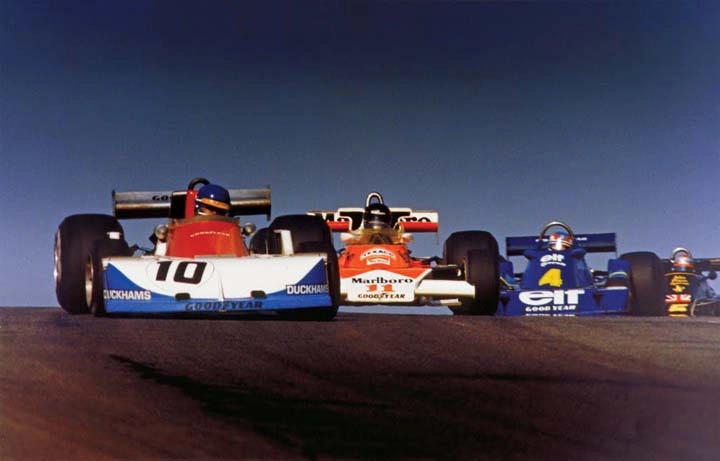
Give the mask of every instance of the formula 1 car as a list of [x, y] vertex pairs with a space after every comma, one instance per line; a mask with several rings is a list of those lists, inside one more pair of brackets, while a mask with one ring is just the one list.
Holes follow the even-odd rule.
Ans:
[[720, 258], [693, 258], [689, 250], [680, 247], [673, 250], [670, 258], [663, 261], [665, 272], [665, 301], [668, 315], [684, 317], [688, 316], [711, 315], [716, 316], [720, 315], [720, 298], [707, 281], [717, 279], [717, 270], [720, 270]]
[[[586, 316], [612, 314], [664, 315], [663, 290], [664, 277], [661, 260], [652, 252], [637, 252], [624, 254], [618, 259], [609, 259], [606, 271], [591, 270], [586, 262], [585, 255], [590, 252], [616, 252], [616, 238], [614, 233], [575, 234], [567, 224], [559, 221], [553, 221], [546, 224], [537, 236], [507, 237], [506, 242], [507, 257], [500, 262], [502, 285], [497, 315], [516, 316], [525, 315], [572, 316]], [[522, 273], [514, 273], [511, 256], [525, 256], [528, 264]]]
[[[185, 190], [161, 192], [112, 192], [114, 216], [99, 214], [79, 214], [66, 217], [56, 230], [54, 248], [54, 273], [56, 293], [60, 306], [69, 313], [118, 314], [220, 315], [269, 312], [293, 319], [331, 320], [336, 315], [339, 302], [339, 276], [332, 236], [322, 219], [301, 214], [281, 216], [272, 221], [267, 232], [276, 243], [276, 254], [255, 254], [247, 247], [244, 239], [256, 229], [252, 224], [241, 225], [238, 216], [265, 214], [269, 220], [271, 206], [269, 189], [232, 189], [227, 192], [227, 216], [196, 216], [197, 185], [209, 184], [205, 178], [194, 178]], [[167, 222], [156, 226], [150, 239], [154, 246], [144, 250], [136, 245], [130, 247], [126, 241], [119, 218], [167, 218]]]
[[499, 288], [499, 253], [496, 239], [487, 231], [464, 231], [451, 234], [443, 244], [443, 257], [413, 257], [407, 245], [413, 240], [412, 232], [438, 232], [438, 213], [434, 211], [415, 211], [409, 208], [386, 207], [381, 193], [373, 192], [367, 195], [365, 207], [345, 207], [330, 211], [310, 210], [309, 215], [322, 217], [333, 232], [340, 232], [345, 248], [339, 252], [340, 292], [344, 305], [445, 305], [457, 314], [493, 314], [497, 308]]

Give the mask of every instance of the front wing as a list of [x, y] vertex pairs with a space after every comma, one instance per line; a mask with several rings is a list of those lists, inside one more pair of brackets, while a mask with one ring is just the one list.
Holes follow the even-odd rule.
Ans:
[[139, 257], [112, 257], [103, 259], [103, 294], [106, 312], [127, 314], [138, 313], [189, 313], [218, 312], [222, 313], [272, 311], [287, 309], [330, 307], [333, 303], [329, 290], [325, 260], [321, 255], [302, 255], [289, 256], [225, 257], [210, 257], [190, 259], [147, 256]]
[[341, 269], [341, 294], [345, 303], [356, 304], [459, 304], [460, 299], [472, 299], [475, 295], [475, 287], [463, 280], [436, 280], [428, 277], [433, 270], [429, 268], [400, 268], [391, 270], [355, 270]]
[[628, 304], [629, 290], [625, 287], [597, 288], [590, 287], [586, 288], [543, 290], [502, 291], [496, 315], [515, 316], [531, 315], [540, 316], [585, 316], [615, 314], [625, 314], [628, 310]]

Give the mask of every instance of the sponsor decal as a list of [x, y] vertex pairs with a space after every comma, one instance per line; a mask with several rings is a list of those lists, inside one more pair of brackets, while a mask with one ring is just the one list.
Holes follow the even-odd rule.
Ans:
[[378, 271], [374, 273], [366, 274], [344, 279], [348, 285], [347, 290], [349, 300], [354, 301], [383, 302], [401, 302], [406, 303], [414, 300], [414, 290], [417, 282], [414, 278], [403, 275], [390, 272], [382, 272]]
[[669, 304], [680, 303], [688, 304], [692, 302], [692, 295], [688, 293], [689, 294], [666, 294], [665, 304]]
[[681, 293], [681, 292], [685, 291], [690, 284], [687, 278], [687, 276], [683, 275], [673, 275], [673, 276], [669, 284], [673, 291], [677, 293]]
[[406, 293], [396, 293], [392, 284], [388, 283], [380, 285], [378, 284], [371, 284], [367, 285], [367, 293], [358, 293], [357, 297], [361, 299], [384, 300], [401, 300], [406, 299]]
[[104, 289], [103, 292], [103, 298], [106, 300], [126, 300], [143, 301], [147, 301], [151, 300], [151, 292], [147, 290], [128, 290], [108, 289]]
[[392, 252], [383, 248], [373, 248], [364, 252], [360, 255], [360, 259], [363, 260], [368, 258], [382, 256], [380, 257], [385, 257], [393, 259], [396, 259], [396, 255]]
[[187, 303], [185, 306], [185, 311], [192, 312], [204, 312], [211, 311], [224, 312], [245, 310], [252, 309], [261, 309], [263, 305], [262, 301], [254, 300], [248, 301], [221, 301], [197, 302]]
[[381, 257], [374, 257], [372, 258], [368, 258], [366, 261], [367, 266], [381, 264], [387, 265], [391, 265], [391, 261], [389, 259]]
[[354, 284], [364, 284], [368, 285], [375, 284], [410, 284], [414, 283], [414, 279], [410, 278], [393, 278], [387, 279], [382, 276], [377, 276], [379, 277], [372, 278], [352, 277], [351, 282]]
[[675, 314], [686, 314], [689, 310], [689, 305], [687, 304], [670, 304], [667, 309], [668, 314], [672, 315]]
[[367, 293], [360, 293], [356, 295], [358, 299], [373, 300], [403, 300], [407, 299], [405, 293], [381, 292], [369, 292]]
[[299, 295], [320, 294], [324, 294], [329, 292], [329, 286], [326, 284], [309, 284], [305, 285], [286, 285], [286, 293], [290, 295]]
[[205, 235], [218, 236], [226, 237], [230, 237], [230, 234], [226, 232], [212, 231], [200, 231], [202, 232], [197, 232], [190, 234], [191, 238]]
[[364, 259], [367, 265], [372, 265], [379, 264], [390, 265], [392, 264], [392, 260], [398, 257], [392, 252], [382, 248], [373, 248], [364, 252], [360, 256], [360, 260], [363, 261]]
[[540, 314], [545, 313], [559, 313], [573, 311], [577, 309], [577, 305], [553, 305], [551, 306], [524, 306], [526, 313]]
[[541, 286], [548, 285], [552, 287], [560, 287], [564, 284], [561, 275], [561, 270], [558, 268], [550, 268], [540, 279], [537, 285]]
[[567, 266], [564, 262], [565, 256], [561, 254], [554, 253], [552, 254], [546, 254], [540, 258], [540, 264], [542, 268], [548, 265], [552, 265]]
[[571, 289], [567, 290], [556, 290], [548, 291], [542, 290], [519, 292], [519, 300], [524, 306], [525, 312], [532, 313], [542, 313], [575, 311], [579, 302], [579, 296], [585, 293], [585, 289]]

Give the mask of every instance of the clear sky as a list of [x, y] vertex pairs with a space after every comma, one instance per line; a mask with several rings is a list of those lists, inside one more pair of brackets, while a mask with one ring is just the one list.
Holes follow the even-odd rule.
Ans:
[[[506, 235], [535, 235], [547, 220], [565, 220], [577, 232], [618, 232], [619, 252], [651, 250], [666, 258], [675, 246], [687, 246], [699, 257], [720, 257], [718, 181], [720, 170], [720, 1], [545, 2], [357, 1], [102, 1], [0, 0], [0, 169], [5, 216], [0, 227], [0, 305], [56, 305], [52, 275], [53, 234], [61, 220], [70, 213], [111, 212], [111, 190], [182, 190], [190, 179], [199, 175], [232, 188], [272, 186], [273, 215], [362, 205], [367, 191], [379, 190], [390, 205], [437, 210], [440, 214], [439, 236], [418, 236], [415, 255], [441, 254], [443, 241], [453, 230], [482, 229], [492, 232], [503, 245]], [[124, 222], [128, 240], [144, 244], [155, 221]]]

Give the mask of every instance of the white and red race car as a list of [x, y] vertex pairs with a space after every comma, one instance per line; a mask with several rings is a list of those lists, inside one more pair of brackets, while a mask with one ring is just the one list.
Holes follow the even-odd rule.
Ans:
[[384, 305], [445, 305], [457, 314], [493, 314], [497, 310], [499, 291], [499, 256], [497, 240], [488, 232], [477, 230], [456, 232], [450, 235], [443, 244], [443, 257], [413, 257], [407, 245], [415, 232], [437, 232], [439, 224], [437, 211], [416, 211], [409, 208], [389, 207], [390, 221], [385, 229], [374, 229], [364, 225], [364, 214], [376, 204], [384, 205], [383, 197], [378, 191], [367, 194], [365, 207], [345, 207], [330, 211], [314, 210], [307, 214], [322, 217], [332, 231], [341, 233], [341, 240], [345, 246], [339, 253], [340, 291], [343, 303], [353, 305], [369, 304]]
[[[66, 217], [56, 230], [54, 250], [54, 275], [57, 299], [61, 307], [69, 313], [168, 315], [225, 315], [271, 311], [290, 318], [328, 320], [336, 315], [339, 302], [339, 279], [336, 256], [331, 234], [321, 219], [304, 214], [280, 216], [273, 221], [263, 234], [273, 236], [275, 252], [254, 252], [244, 241], [254, 230], [254, 226], [240, 225], [238, 215], [270, 214], [270, 189], [229, 189], [229, 216], [200, 216], [195, 213], [196, 186], [209, 183], [204, 178], [196, 178], [191, 181], [186, 190], [153, 192], [113, 192], [113, 216], [102, 214], [79, 214]], [[151, 239], [155, 246], [147, 250], [127, 245], [119, 218], [165, 218], [165, 222], [156, 226]]]

